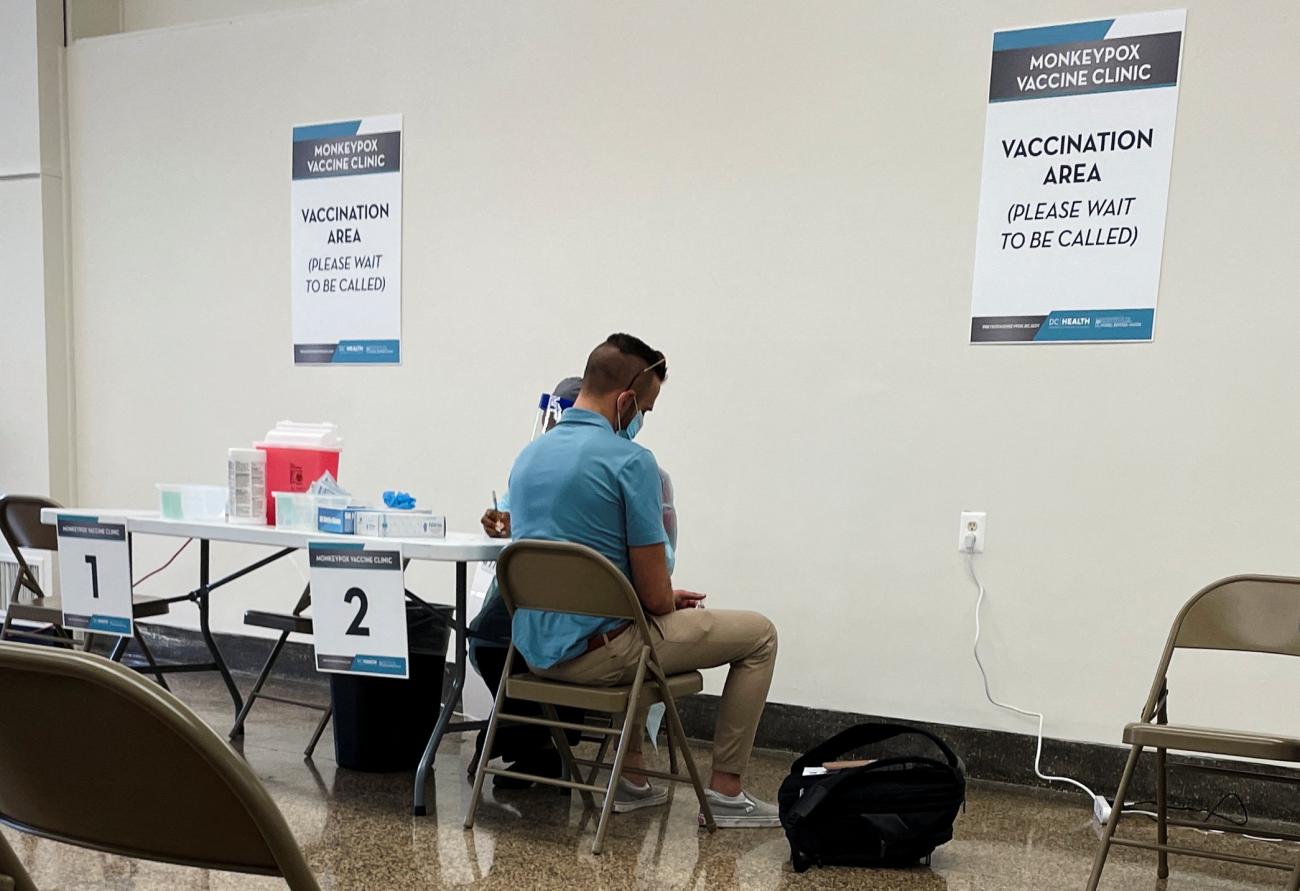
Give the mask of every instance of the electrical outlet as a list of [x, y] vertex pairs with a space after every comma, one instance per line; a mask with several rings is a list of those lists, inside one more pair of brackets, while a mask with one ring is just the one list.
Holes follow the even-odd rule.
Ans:
[[[987, 517], [985, 512], [963, 511], [961, 515], [958, 543], [958, 550], [962, 552], [981, 553], [985, 550], [985, 540]], [[968, 543], [973, 535], [973, 545]]]

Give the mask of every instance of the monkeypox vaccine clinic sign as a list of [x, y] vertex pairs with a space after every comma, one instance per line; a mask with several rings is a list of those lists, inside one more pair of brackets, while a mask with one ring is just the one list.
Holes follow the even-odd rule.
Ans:
[[402, 232], [401, 115], [389, 115], [294, 127], [292, 169], [292, 303], [295, 364], [399, 363], [401, 355], [401, 236]]
[[1176, 114], [1185, 9], [994, 33], [972, 300], [971, 343], [1148, 341], [1152, 338], [1162, 252]]

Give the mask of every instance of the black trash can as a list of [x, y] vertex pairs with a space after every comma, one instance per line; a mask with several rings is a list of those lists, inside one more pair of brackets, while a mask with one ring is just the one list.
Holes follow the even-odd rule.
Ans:
[[373, 772], [413, 771], [433, 730], [439, 713], [453, 608], [437, 604], [418, 604], [407, 601], [406, 610], [410, 659], [408, 680], [336, 674], [330, 676], [335, 754], [338, 766], [354, 770]]

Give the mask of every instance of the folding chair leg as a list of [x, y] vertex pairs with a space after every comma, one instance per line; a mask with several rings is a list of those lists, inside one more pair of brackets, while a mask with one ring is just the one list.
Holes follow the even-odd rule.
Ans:
[[475, 821], [477, 811], [481, 800], [483, 783], [486, 775], [485, 768], [490, 758], [491, 747], [495, 738], [497, 726], [499, 722], [498, 710], [495, 706], [489, 722], [484, 746], [479, 758], [479, 762], [475, 771], [470, 803], [463, 825], [464, 829], [472, 829]]
[[691, 781], [696, 793], [701, 813], [704, 817], [707, 830], [712, 833], [717, 829], [693, 755], [690, 750], [674, 699], [667, 689], [667, 683], [662, 683], [666, 715], [669, 720], [669, 732], [670, 740], [675, 734], [680, 744], [682, 757], [686, 764]]
[[[1158, 748], [1155, 753], [1156, 782], [1157, 844], [1163, 846], [1168, 845], [1168, 833], [1167, 764], [1166, 749]], [[1169, 876], [1168, 859], [1168, 852], [1162, 848], [1158, 853], [1158, 878], [1165, 879]], [[1122, 805], [1122, 799], [1117, 799], [1117, 805]]]
[[[581, 782], [581, 772], [574, 758], [572, 750], [563, 731], [557, 727], [550, 727], [553, 742], [562, 759], [569, 779], [575, 782]], [[545, 720], [558, 721], [559, 717], [553, 705], [545, 703], [539, 703]], [[587, 808], [595, 808], [595, 800], [593, 795], [589, 790], [583, 789], [579, 792]]]
[[629, 694], [618, 744], [592, 850], [595, 855], [601, 854], [613, 807], [618, 783], [621, 778], [626, 755], [633, 741], [634, 729], [640, 706], [640, 701], [650, 649], [648, 646], [643, 646]]
[[[619, 741], [611, 771], [592, 849], [592, 853], [597, 855], [602, 853], [604, 841], [614, 804], [618, 783], [622, 776], [623, 765], [633, 737], [633, 726], [635, 722], [635, 709], [631, 707], [635, 700], [635, 695], [630, 700], [628, 709], [623, 716], [623, 728], [619, 735]], [[641, 687], [638, 682], [636, 688]]]
[[586, 779], [586, 783], [590, 785], [594, 784], [608, 751], [611, 739], [610, 735], [602, 735], [602, 737], [598, 751], [594, 759], [595, 763], [592, 767]]
[[[132, 638], [123, 636], [117, 638], [110, 655], [110, 661], [117, 662], [121, 661], [129, 645]], [[87, 635], [87, 640], [91, 640], [91, 635]]]
[[308, 759], [312, 758], [314, 750], [326, 726], [332, 717], [332, 705], [325, 708], [325, 710], [304, 753], [304, 757]]
[[514, 649], [513, 644], [509, 649], [500, 679], [494, 704], [475, 774], [470, 804], [463, 826], [467, 830], [472, 828], [481, 799], [482, 789], [486, 774], [486, 767], [491, 758], [496, 734], [505, 697], [505, 693], [513, 665]]
[[[29, 632], [14, 628], [8, 612], [6, 612], [5, 619], [0, 625], [0, 641], [10, 640], [24, 641], [36, 632]], [[76, 643], [66, 630], [57, 625], [53, 625], [54, 638], [39, 637], [44, 641], [52, 641], [60, 645], [75, 649]]]
[[1102, 836], [1088, 883], [1085, 891], [1096, 891], [1099, 883], [1115, 832], [1122, 815], [1124, 801], [1133, 777], [1137, 763], [1142, 753], [1142, 747], [1134, 745], [1131, 749], [1115, 798], [1115, 804]]
[[32, 880], [16, 854], [1, 835], [0, 837], [0, 879], [6, 878], [12, 880], [13, 891], [37, 891], [37, 887]]
[[[282, 632], [263, 666], [228, 735], [228, 739], [233, 740], [242, 733], [247, 717], [269, 676], [289, 636], [289, 632]], [[306, 754], [310, 757], [310, 752], [315, 743], [315, 739]], [[323, 726], [323, 721], [317, 735]]]
[[677, 774], [678, 770], [677, 756], [675, 742], [675, 733], [669, 728], [666, 734], [669, 757], [669, 772], [673, 774]]
[[134, 629], [134, 637], [136, 642], [152, 671], [159, 685], [165, 689], [171, 691], [162, 672], [158, 670], [158, 666], [152, 653], [145, 640], [138, 624], [133, 623]]

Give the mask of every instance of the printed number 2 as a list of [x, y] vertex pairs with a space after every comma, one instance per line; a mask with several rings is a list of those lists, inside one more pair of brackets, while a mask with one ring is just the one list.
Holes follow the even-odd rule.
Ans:
[[352, 587], [347, 590], [344, 597], [345, 603], [350, 603], [354, 600], [359, 600], [358, 611], [353, 621], [345, 633], [349, 635], [364, 636], [370, 636], [370, 629], [363, 626], [362, 622], [368, 610], [368, 601], [366, 593], [360, 587]]
[[97, 568], [97, 558], [93, 555], [85, 555], [85, 562], [89, 565], [92, 585], [92, 599], [99, 599], [99, 592]]

